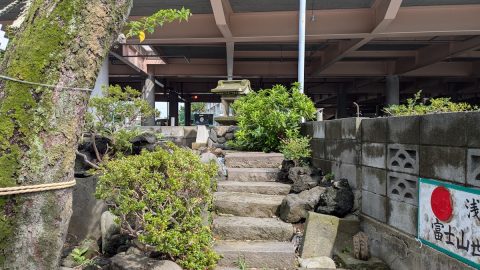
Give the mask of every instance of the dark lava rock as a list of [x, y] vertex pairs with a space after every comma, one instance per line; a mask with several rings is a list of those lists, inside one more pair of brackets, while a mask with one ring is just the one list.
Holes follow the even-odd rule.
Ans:
[[132, 144], [132, 154], [136, 154], [134, 155], [140, 154], [143, 149], [145, 149], [149, 151], [153, 151], [155, 148], [157, 142], [157, 138], [155, 134], [146, 132], [139, 135], [131, 139], [130, 141]]
[[318, 185], [321, 178], [321, 174], [316, 168], [310, 167], [304, 166], [306, 167], [292, 167], [288, 172], [288, 179], [293, 183], [292, 188], [292, 192], [297, 193], [301, 192], [305, 190], [310, 189]]
[[279, 181], [284, 182], [289, 182], [288, 175], [291, 168], [295, 167], [295, 164], [293, 160], [283, 160], [282, 163], [280, 172], [278, 177]]
[[309, 211], [313, 211], [318, 203], [321, 194], [325, 192], [325, 188], [317, 186], [309, 190], [306, 190], [298, 194], [288, 194], [284, 199], [279, 209], [279, 216], [283, 221], [291, 223], [295, 223], [300, 221], [306, 218]]
[[324, 193], [321, 194], [319, 199], [317, 209], [316, 207], [315, 212], [324, 214], [333, 215], [341, 218], [345, 216], [350, 213], [353, 207], [354, 201], [354, 195], [348, 183], [348, 179], [342, 179], [338, 181], [335, 181], [331, 187], [327, 187]]

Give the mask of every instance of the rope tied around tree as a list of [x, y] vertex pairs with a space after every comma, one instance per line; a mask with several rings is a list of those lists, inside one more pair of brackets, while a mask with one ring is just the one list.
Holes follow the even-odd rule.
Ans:
[[0, 188], [0, 196], [4, 196], [20, 194], [32, 193], [46, 191], [54, 190], [65, 189], [72, 187], [76, 185], [76, 180], [72, 180], [67, 182], [51, 183], [45, 184], [31, 185], [11, 187]]

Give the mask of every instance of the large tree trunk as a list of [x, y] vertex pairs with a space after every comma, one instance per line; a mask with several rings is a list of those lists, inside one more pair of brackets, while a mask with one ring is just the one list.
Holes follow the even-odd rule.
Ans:
[[[33, 0], [30, 6], [25, 20], [17, 32], [5, 55], [1, 73], [19, 79], [59, 86], [92, 88], [102, 63], [128, 15], [133, 0]], [[90, 93], [56, 88], [40, 87], [8, 81], [0, 84], [0, 187], [4, 187], [69, 181], [74, 179], [73, 169], [76, 148], [81, 132], [86, 106]], [[58, 268], [61, 249], [65, 239], [71, 212], [71, 189], [0, 197], [0, 269], [23, 269], [49, 270]]]

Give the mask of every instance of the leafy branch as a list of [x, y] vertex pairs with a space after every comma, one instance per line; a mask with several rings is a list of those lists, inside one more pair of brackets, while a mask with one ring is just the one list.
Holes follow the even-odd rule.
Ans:
[[413, 98], [408, 98], [406, 104], [396, 105], [391, 105], [385, 108], [384, 107], [384, 112], [389, 115], [394, 116], [403, 116], [420, 115], [436, 113], [455, 112], [474, 111], [478, 111], [480, 108], [477, 106], [473, 106], [467, 103], [463, 102], [452, 102], [450, 97], [436, 98], [432, 98], [427, 101], [423, 101], [421, 94], [422, 94], [422, 91], [418, 91]]
[[139, 20], [133, 21], [127, 23], [127, 27], [129, 30], [126, 35], [127, 38], [137, 36], [141, 42], [143, 42], [147, 33], [152, 34], [157, 27], [162, 27], [166, 23], [170, 23], [176, 21], [182, 22], [183, 21], [188, 21], [188, 19], [192, 14], [189, 9], [182, 8], [181, 10], [175, 9], [168, 9], [160, 10], [152, 15]]

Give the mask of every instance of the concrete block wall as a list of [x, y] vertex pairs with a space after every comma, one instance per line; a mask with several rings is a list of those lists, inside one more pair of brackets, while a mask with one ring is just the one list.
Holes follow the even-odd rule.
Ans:
[[[302, 129], [303, 133], [312, 137], [312, 163], [326, 172], [334, 172], [337, 178], [347, 178], [356, 192], [357, 196], [361, 194], [361, 215], [393, 229], [392, 233], [397, 231], [413, 239], [417, 234], [418, 190], [418, 177], [429, 178], [467, 186], [480, 187], [480, 113], [475, 112], [467, 113], [449, 113], [419, 116], [378, 118], [374, 119], [351, 118], [319, 122], [307, 122]], [[385, 243], [374, 241], [372, 244], [386, 248]]]
[[303, 124], [302, 129], [302, 133], [311, 137], [312, 157], [312, 162], [316, 167], [320, 168], [326, 173], [333, 173], [337, 177], [348, 179], [350, 186], [354, 189], [360, 189], [359, 176], [360, 172], [361, 150], [360, 118], [349, 118], [340, 120], [309, 122]]

